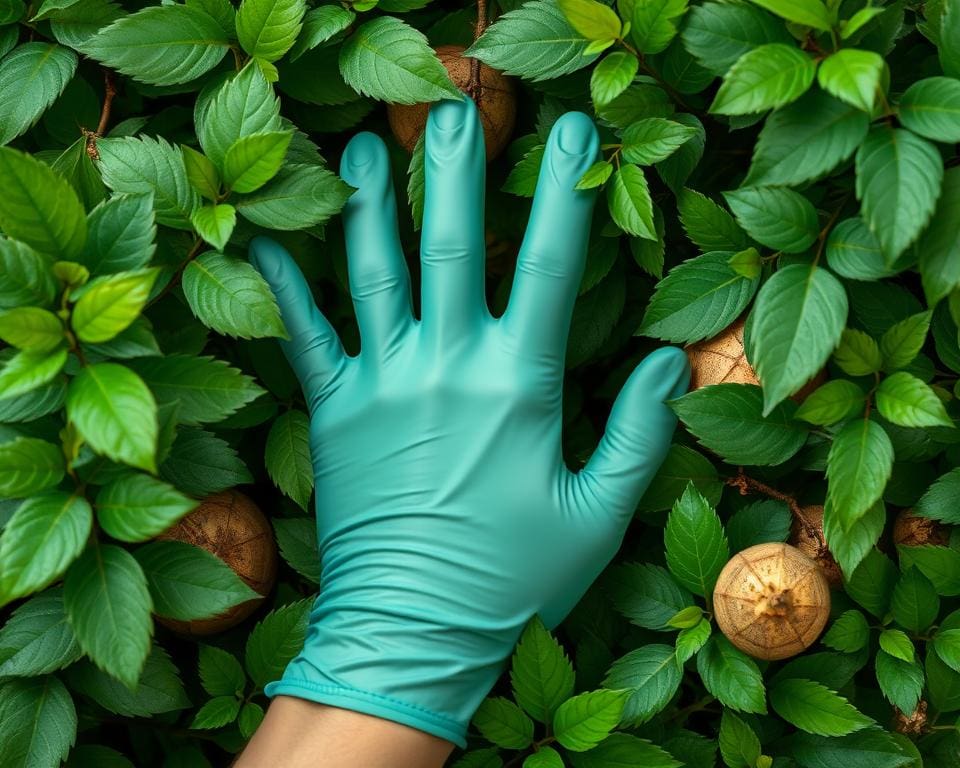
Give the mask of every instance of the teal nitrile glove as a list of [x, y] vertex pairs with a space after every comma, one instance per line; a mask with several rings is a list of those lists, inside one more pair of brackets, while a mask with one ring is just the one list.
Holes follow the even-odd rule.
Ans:
[[617, 550], [640, 497], [667, 452], [676, 419], [663, 401], [687, 390], [689, 371], [684, 353], [675, 347], [656, 350], [634, 371], [615, 402], [605, 434], [587, 466], [576, 475], [565, 466], [561, 452], [561, 388], [570, 318], [583, 271], [595, 191], [574, 190], [574, 184], [599, 155], [597, 130], [585, 113], [571, 112], [560, 117], [551, 131], [507, 311], [498, 319], [491, 316], [484, 296], [484, 140], [475, 104], [467, 96], [432, 106], [426, 130], [426, 191], [421, 245], [422, 319], [414, 318], [409, 275], [398, 237], [396, 206], [385, 145], [371, 132], [355, 135], [344, 152], [340, 175], [357, 189], [343, 210], [350, 285], [361, 335], [361, 354], [347, 357], [334, 330], [316, 307], [299, 268], [278, 244], [260, 237], [251, 244], [251, 259], [275, 291], [291, 340], [281, 343], [302, 385], [311, 413], [311, 444], [322, 571], [320, 593], [311, 612], [305, 647], [265, 693], [295, 696], [400, 722], [464, 746], [468, 722], [502, 670], [525, 624], [537, 612], [551, 628], [566, 616]]

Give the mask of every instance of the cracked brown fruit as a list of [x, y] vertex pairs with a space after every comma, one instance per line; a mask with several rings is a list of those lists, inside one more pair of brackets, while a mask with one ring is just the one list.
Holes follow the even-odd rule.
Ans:
[[913, 738], [916, 738], [925, 734], [928, 730], [927, 726], [928, 720], [927, 712], [928, 706], [926, 701], [921, 699], [918, 703], [917, 707], [913, 713], [905, 713], [895, 707], [892, 726], [895, 731]]
[[[513, 79], [485, 64], [480, 65], [480, 95], [475, 99], [479, 112], [485, 140], [486, 158], [488, 162], [500, 154], [512, 136], [516, 114], [516, 92]], [[412, 105], [387, 104], [387, 116], [392, 132], [397, 140], [407, 151], [412, 152], [425, 127], [430, 103], [420, 103]], [[457, 45], [441, 45], [435, 49], [438, 57], [447, 70], [453, 83], [463, 92], [469, 84], [473, 59], [461, 56], [467, 48]]]
[[[261, 595], [266, 596], [273, 587], [277, 570], [277, 554], [271, 527], [267, 519], [252, 500], [235, 490], [231, 489], [207, 497], [197, 508], [157, 538], [161, 540], [174, 540], [186, 542], [203, 548], [228, 564], [246, 584]], [[262, 601], [262, 597], [244, 602], [213, 618], [187, 621], [156, 617], [161, 624], [185, 635], [202, 636], [218, 633], [237, 625], [255, 611]]]
[[810, 505], [800, 508], [800, 518], [794, 517], [791, 529], [790, 543], [818, 564], [822, 569], [831, 587], [838, 588], [843, 584], [843, 575], [840, 567], [829, 550], [824, 532], [823, 523], [824, 508], [820, 505]]
[[892, 536], [895, 546], [908, 546], [908, 547], [928, 545], [945, 546], [949, 544], [949, 529], [937, 521], [915, 514], [910, 507], [901, 511], [895, 519]]
[[713, 594], [713, 607], [718, 626], [731, 643], [744, 652], [759, 659], [774, 660], [791, 657], [808, 648], [819, 636], [827, 621], [830, 609], [830, 591], [824, 572], [815, 562], [793, 546], [781, 543], [765, 543], [750, 547], [733, 556], [720, 573]]
[[[729, 383], [760, 385], [760, 381], [746, 356], [744, 341], [745, 315], [712, 338], [690, 345], [685, 348], [691, 367], [691, 391], [714, 384]], [[826, 380], [826, 371], [821, 371], [790, 398], [799, 403]]]

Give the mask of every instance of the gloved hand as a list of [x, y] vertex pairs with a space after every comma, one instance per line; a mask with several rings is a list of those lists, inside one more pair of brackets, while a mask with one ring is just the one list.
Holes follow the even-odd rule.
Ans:
[[322, 572], [320, 594], [311, 612], [305, 647], [265, 693], [295, 696], [398, 721], [463, 746], [469, 720], [501, 672], [525, 624], [537, 612], [551, 628], [568, 613], [616, 552], [639, 498], [665, 456], [676, 419], [662, 401], [687, 391], [689, 372], [685, 355], [675, 347], [656, 350], [633, 372], [616, 401], [603, 438], [587, 466], [574, 475], [561, 456], [561, 386], [570, 319], [584, 264], [595, 192], [574, 190], [575, 182], [598, 157], [598, 135], [589, 117], [576, 111], [561, 116], [551, 131], [507, 311], [499, 320], [490, 315], [484, 296], [484, 140], [475, 103], [467, 96], [432, 106], [426, 131], [426, 189], [421, 246], [422, 280], [421, 320], [414, 318], [409, 275], [398, 237], [396, 206], [385, 145], [373, 133], [359, 133], [347, 144], [339, 174], [357, 189], [343, 211], [350, 285], [361, 335], [361, 354], [347, 357], [334, 330], [316, 307], [299, 268], [277, 243], [260, 237], [251, 243], [251, 260], [275, 291], [291, 341], [281, 342], [303, 388], [311, 413], [311, 445]]

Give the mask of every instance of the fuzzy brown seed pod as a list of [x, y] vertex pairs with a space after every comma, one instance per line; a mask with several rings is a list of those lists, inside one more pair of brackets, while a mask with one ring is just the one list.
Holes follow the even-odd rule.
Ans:
[[927, 732], [927, 702], [924, 700], [920, 700], [915, 711], [911, 714], [907, 714], [898, 709], [894, 708], [894, 716], [892, 725], [893, 730], [912, 738], [917, 738]]
[[812, 560], [794, 547], [783, 543], [765, 543], [750, 547], [733, 556], [720, 573], [713, 595], [713, 607], [719, 628], [736, 647], [756, 658], [770, 660], [782, 659], [801, 653], [817, 639], [828, 619], [830, 608], [829, 586], [821, 568]]
[[[516, 94], [513, 79], [485, 64], [480, 64], [480, 92], [476, 100], [484, 133], [486, 156], [488, 162], [500, 154], [512, 136], [516, 114]], [[407, 151], [412, 152], [425, 127], [430, 103], [420, 103], [412, 105], [387, 104], [387, 116], [392, 131], [397, 140]], [[453, 83], [461, 90], [465, 90], [470, 81], [472, 58], [462, 57], [465, 47], [457, 45], [441, 45], [435, 49], [438, 57], [447, 70]]]
[[897, 516], [895, 520], [892, 534], [893, 542], [896, 546], [919, 546], [926, 545], [947, 546], [949, 542], [949, 531], [947, 527], [937, 521], [924, 517], [915, 514], [912, 509], [904, 509]]
[[[734, 383], [760, 385], [760, 380], [746, 356], [744, 341], [744, 327], [747, 316], [743, 316], [712, 338], [690, 345], [685, 348], [691, 367], [691, 391], [706, 386], [723, 383]], [[790, 398], [799, 402], [826, 380], [826, 371], [822, 371]]]
[[824, 508], [820, 505], [811, 505], [799, 508], [799, 517], [794, 517], [789, 543], [813, 560], [821, 567], [831, 587], [838, 588], [843, 584], [843, 576], [839, 565], [834, 558], [828, 547], [824, 533], [823, 522]]
[[[277, 569], [277, 553], [271, 527], [267, 519], [253, 501], [236, 490], [232, 489], [207, 497], [196, 509], [156, 538], [163, 540], [178, 540], [199, 546], [226, 562], [248, 586], [264, 596], [273, 588]], [[252, 613], [262, 601], [261, 597], [240, 604], [215, 617], [200, 620], [182, 621], [158, 617], [160, 623], [182, 634], [202, 636], [218, 633], [237, 625]]]

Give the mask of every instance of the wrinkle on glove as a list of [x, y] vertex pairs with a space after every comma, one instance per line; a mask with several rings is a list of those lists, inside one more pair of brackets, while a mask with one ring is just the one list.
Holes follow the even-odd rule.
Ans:
[[373, 133], [359, 133], [347, 145], [339, 173], [356, 191], [343, 209], [350, 287], [361, 335], [361, 353], [348, 357], [334, 329], [318, 309], [294, 260], [277, 243], [261, 237], [251, 243], [251, 259], [276, 294], [291, 340], [280, 342], [302, 385], [311, 413], [311, 445], [321, 566], [321, 590], [311, 612], [305, 646], [265, 693], [296, 696], [401, 722], [464, 746], [469, 720], [502, 671], [526, 623], [537, 613], [550, 628], [563, 620], [615, 553], [642, 493], [665, 456], [677, 420], [664, 401], [686, 392], [690, 374], [684, 353], [668, 346], [651, 353], [632, 373], [614, 404], [604, 436], [584, 470], [574, 474], [565, 466], [561, 452], [562, 380], [570, 320], [583, 272], [596, 190], [574, 190], [575, 183], [598, 157], [599, 141], [593, 121], [578, 111], [560, 116], [550, 134], [507, 311], [501, 318], [491, 317], [484, 295], [484, 145], [475, 103], [467, 96], [434, 104], [427, 121], [420, 319], [415, 317], [409, 273], [399, 239], [395, 198], [386, 147]]

